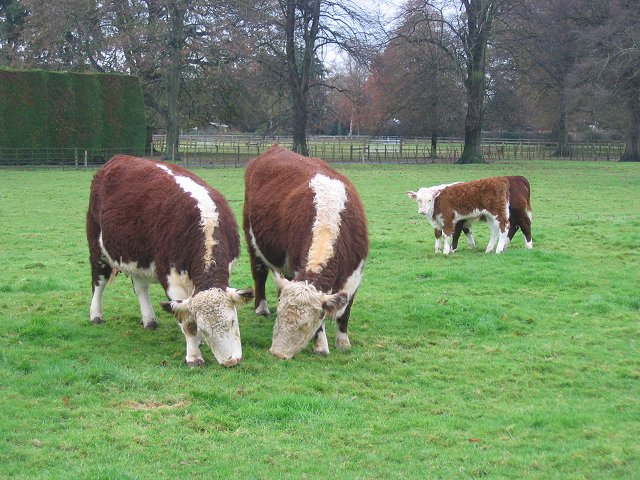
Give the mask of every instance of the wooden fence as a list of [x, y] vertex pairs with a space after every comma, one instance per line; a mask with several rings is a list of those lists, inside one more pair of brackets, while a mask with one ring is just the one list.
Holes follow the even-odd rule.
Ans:
[[[310, 155], [321, 158], [330, 163], [394, 163], [403, 164], [454, 163], [462, 153], [463, 140], [459, 138], [439, 138], [434, 149], [429, 138], [311, 136], [308, 140]], [[281, 136], [221, 135], [183, 135], [180, 142], [179, 157], [172, 160], [180, 161], [187, 166], [242, 166], [275, 143], [291, 148], [293, 138]], [[490, 162], [509, 161], [513, 160], [562, 159], [586, 161], [618, 161], [624, 149], [623, 142], [582, 142], [569, 144], [560, 156], [555, 156], [556, 144], [537, 140], [508, 140], [487, 138], [483, 140], [482, 151], [484, 158]], [[117, 153], [140, 155], [141, 152], [132, 149], [102, 150], [75, 148], [43, 149], [17, 149], [5, 148], [0, 150], [0, 167], [49, 166], [67, 168], [80, 168], [100, 165]], [[165, 149], [165, 135], [154, 135], [150, 156], [160, 160]]]

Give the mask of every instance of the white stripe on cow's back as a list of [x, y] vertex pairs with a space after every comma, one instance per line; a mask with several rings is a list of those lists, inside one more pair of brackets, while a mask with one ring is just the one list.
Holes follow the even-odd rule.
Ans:
[[200, 225], [204, 235], [205, 254], [204, 255], [205, 268], [209, 268], [213, 262], [213, 250], [216, 243], [214, 239], [214, 232], [219, 223], [219, 217], [216, 205], [212, 198], [209, 195], [205, 187], [197, 183], [192, 179], [186, 176], [180, 175], [176, 175], [167, 165], [158, 164], [158, 167], [173, 177], [180, 188], [186, 193], [196, 200], [201, 219]]
[[317, 174], [310, 180], [309, 185], [314, 193], [314, 201], [316, 213], [312, 229], [312, 240], [307, 261], [306, 270], [313, 273], [319, 273], [334, 254], [334, 244], [339, 235], [341, 220], [340, 214], [344, 210], [347, 199], [345, 186], [340, 180], [332, 179], [322, 174]]

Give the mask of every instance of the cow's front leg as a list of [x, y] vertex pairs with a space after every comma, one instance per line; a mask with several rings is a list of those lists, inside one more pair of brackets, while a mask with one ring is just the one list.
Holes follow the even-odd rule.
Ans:
[[340, 350], [345, 350], [350, 348], [351, 346], [348, 334], [348, 323], [350, 316], [350, 310], [354, 300], [355, 294], [350, 299], [348, 303], [345, 308], [343, 313], [339, 314], [336, 321], [337, 325], [336, 339], [335, 340], [336, 348]]
[[146, 278], [132, 277], [133, 286], [139, 302], [142, 317], [141, 322], [145, 329], [155, 330], [158, 325], [150, 298], [150, 283]]
[[498, 223], [494, 220], [495, 221], [489, 221], [488, 224], [490, 231], [490, 237], [489, 242], [486, 248], [485, 253], [491, 253], [493, 250], [499, 237], [500, 231]]
[[313, 352], [317, 354], [325, 356], [329, 354], [329, 348], [326, 334], [325, 325], [324, 321], [316, 333], [314, 340], [314, 345]]
[[509, 240], [508, 235], [508, 224], [505, 229], [499, 230], [498, 235], [498, 243], [496, 249], [496, 254], [500, 253], [505, 249], [508, 244]]
[[434, 249], [435, 249], [435, 253], [439, 253], [442, 249], [442, 239], [441, 241], [442, 235], [442, 231], [439, 229], [434, 229], [435, 240], [435, 244]]
[[191, 367], [201, 366], [205, 363], [199, 348], [200, 342], [200, 337], [198, 333], [197, 324], [194, 322], [187, 323], [186, 321], [179, 323], [181, 329], [186, 339], [186, 351], [185, 364]]
[[471, 228], [466, 226], [462, 229], [465, 234], [467, 238], [468, 246], [471, 250], [476, 248], [476, 243], [474, 238], [473, 233]]
[[270, 312], [266, 298], [266, 281], [268, 276], [269, 270], [267, 266], [256, 254], [252, 246], [250, 246], [250, 262], [251, 270], [254, 281], [254, 290], [255, 298], [254, 302], [255, 310], [255, 314], [261, 316], [269, 316]]
[[443, 233], [443, 238], [444, 242], [443, 251], [444, 255], [449, 255], [452, 251], [451, 247], [452, 241], [452, 235], [448, 235], [445, 233]]

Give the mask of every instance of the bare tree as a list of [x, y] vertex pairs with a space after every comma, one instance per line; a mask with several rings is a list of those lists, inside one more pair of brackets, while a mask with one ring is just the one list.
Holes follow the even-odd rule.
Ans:
[[448, 43], [443, 37], [448, 34], [442, 27], [441, 21], [434, 24], [424, 20], [423, 9], [407, 9], [404, 16], [400, 19], [393, 38], [387, 46], [384, 52], [375, 59], [369, 84], [369, 88], [372, 99], [372, 112], [379, 128], [392, 122], [397, 124], [397, 131], [403, 135], [423, 136], [431, 135], [435, 147], [437, 137], [445, 134], [460, 133], [464, 120], [463, 102], [465, 91], [457, 64], [443, 49], [429, 41], [422, 41], [420, 39], [439, 36], [441, 44]]
[[[458, 163], [484, 163], [481, 151], [481, 137], [483, 121], [483, 109], [486, 90], [487, 46], [492, 36], [494, 24], [501, 14], [504, 8], [509, 5], [509, 0], [446, 0], [439, 1], [421, 0], [412, 0], [405, 5], [405, 12], [410, 13], [416, 22], [415, 34], [407, 35], [415, 41], [423, 41], [432, 43], [446, 52], [458, 65], [461, 71], [466, 93], [467, 109], [464, 125], [464, 147]], [[422, 23], [427, 24], [427, 29], [417, 27]]]
[[597, 82], [608, 94], [607, 101], [616, 100], [622, 104], [625, 114], [625, 149], [620, 160], [636, 162], [640, 161], [640, 37], [637, 32], [640, 21], [640, 13], [637, 2], [629, 0], [609, 0], [604, 2], [588, 2], [584, 14], [592, 27], [581, 38], [589, 48], [589, 53], [580, 64], [581, 73], [585, 75], [593, 75]]
[[308, 123], [310, 91], [326, 84], [320, 59], [327, 48], [335, 48], [349, 52], [352, 56], [361, 57], [367, 52], [367, 45], [371, 42], [374, 23], [366, 11], [354, 1], [312, 0], [265, 0], [261, 2], [247, 2], [242, 6], [248, 20], [242, 27], [250, 31], [255, 43], [255, 58], [259, 61], [288, 87], [291, 99], [292, 115], [293, 149], [304, 155], [308, 154], [306, 135]]

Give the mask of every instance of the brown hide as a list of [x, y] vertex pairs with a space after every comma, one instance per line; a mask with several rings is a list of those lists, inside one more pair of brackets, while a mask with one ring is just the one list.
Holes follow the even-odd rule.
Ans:
[[[337, 291], [343, 287], [347, 279], [368, 255], [368, 235], [364, 208], [354, 187], [347, 178], [317, 158], [307, 158], [276, 145], [248, 163], [245, 175], [245, 197], [243, 225], [251, 258], [256, 288], [255, 303], [257, 307], [264, 298], [264, 291], [257, 276], [267, 276], [268, 269], [256, 255], [251, 244], [250, 229], [252, 230], [260, 251], [272, 266], [298, 281], [308, 280], [321, 292]], [[344, 183], [347, 196], [346, 208], [341, 214], [341, 223], [339, 235], [334, 246], [334, 255], [320, 272], [315, 274], [305, 271], [308, 254], [312, 239], [312, 227], [315, 217], [314, 194], [308, 183], [318, 172]]]
[[504, 177], [491, 177], [482, 179], [450, 185], [442, 189], [434, 201], [433, 219], [442, 214], [444, 222], [443, 232], [449, 236], [453, 235], [455, 228], [454, 217], [456, 212], [462, 215], [468, 215], [477, 210], [486, 210], [491, 213], [497, 218], [501, 230], [505, 229], [509, 219], [506, 215], [509, 195], [509, 181]]
[[530, 200], [530, 185], [527, 179], [521, 176], [507, 176], [509, 184], [509, 199], [510, 203], [509, 210], [510, 217], [509, 239], [511, 240], [518, 229], [521, 229], [527, 241], [531, 243], [531, 219], [529, 215], [532, 212]]
[[[114, 156], [95, 175], [92, 184], [89, 208], [87, 215], [87, 234], [91, 256], [93, 284], [97, 285], [99, 275], [110, 277], [111, 268], [102, 257], [98, 236], [102, 233], [103, 242], [111, 257], [126, 262], [137, 262], [139, 268], [148, 268], [154, 261], [158, 280], [167, 290], [167, 276], [173, 266], [179, 272], [187, 272], [195, 287], [195, 293], [214, 287], [225, 289], [229, 284], [229, 263], [239, 256], [239, 237], [235, 219], [225, 199], [196, 175], [178, 166], [130, 156]], [[157, 166], [165, 165], [176, 175], [185, 176], [204, 187], [216, 206], [220, 221], [214, 233], [213, 263], [205, 269], [204, 256], [205, 252], [204, 237], [200, 223], [201, 217], [196, 200], [182, 189], [171, 175]]]
[[[527, 241], [531, 242], [531, 220], [528, 212], [531, 212], [530, 193], [530, 186], [528, 180], [522, 176], [505, 176], [509, 183], [509, 229], [508, 238], [511, 240], [517, 231], [521, 229]], [[452, 241], [452, 249], [456, 251], [459, 238], [463, 231], [467, 236], [471, 230], [464, 225], [464, 221], [460, 221], [456, 226]], [[435, 234], [436, 238], [441, 238], [442, 231], [435, 228]]]

